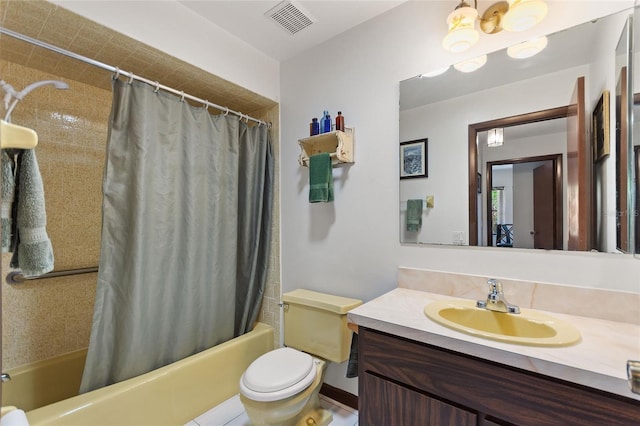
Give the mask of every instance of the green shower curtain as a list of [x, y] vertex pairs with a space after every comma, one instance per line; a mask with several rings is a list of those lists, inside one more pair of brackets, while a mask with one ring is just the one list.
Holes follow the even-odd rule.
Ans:
[[100, 262], [92, 331], [81, 388], [85, 392], [139, 375], [201, 351], [249, 331], [258, 315], [267, 276], [273, 193], [274, 162], [268, 130], [265, 125], [249, 126], [236, 116], [212, 115], [206, 111], [143, 83], [115, 80], [103, 184], [103, 218]]

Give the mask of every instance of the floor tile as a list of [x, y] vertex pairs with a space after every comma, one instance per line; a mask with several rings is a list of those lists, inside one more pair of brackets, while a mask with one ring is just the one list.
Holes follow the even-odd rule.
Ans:
[[[235, 396], [214, 407], [183, 426], [252, 426], [240, 400], [239, 395]], [[358, 426], [358, 415], [357, 410], [321, 395], [320, 400], [322, 406], [333, 413], [333, 420], [329, 426]]]

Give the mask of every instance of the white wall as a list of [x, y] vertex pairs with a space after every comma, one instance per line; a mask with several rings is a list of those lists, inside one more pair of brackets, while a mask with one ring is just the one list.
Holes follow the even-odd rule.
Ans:
[[[445, 29], [444, 20], [452, 8], [452, 2], [429, 2], [406, 3], [281, 65], [282, 149], [281, 155], [282, 273], [283, 291], [301, 287], [369, 300], [395, 287], [397, 266], [415, 267], [592, 287], [614, 286], [631, 291], [640, 291], [640, 261], [627, 255], [536, 251], [513, 249], [507, 252], [493, 248], [473, 248], [403, 245], [399, 244], [398, 125], [399, 81], [440, 66], [506, 46], [508, 35], [482, 36], [479, 46], [459, 58], [443, 52], [441, 42]], [[308, 170], [297, 165], [299, 149], [296, 140], [307, 135], [309, 119], [321, 113], [323, 109], [342, 110], [348, 124], [356, 127], [355, 165], [334, 170], [335, 202], [328, 204], [308, 204]], [[549, 17], [538, 30], [546, 33], [577, 24], [602, 14], [631, 6], [634, 2], [580, 2], [581, 8], [575, 8], [575, 2], [550, 2]], [[329, 366], [327, 383], [356, 393], [356, 380], [344, 379], [344, 366]], [[532, 35], [520, 34], [519, 41]]]
[[279, 101], [280, 88], [279, 84], [280, 64], [274, 59], [261, 52], [175, 1], [169, 0], [155, 1], [73, 0], [49, 0], [64, 8], [144, 43], [220, 77], [272, 100]]

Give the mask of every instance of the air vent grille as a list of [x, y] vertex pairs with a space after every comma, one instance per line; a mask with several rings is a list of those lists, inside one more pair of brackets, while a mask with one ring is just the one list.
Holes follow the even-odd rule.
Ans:
[[287, 0], [280, 3], [265, 13], [265, 16], [273, 21], [288, 33], [293, 35], [317, 21], [307, 11], [298, 4]]

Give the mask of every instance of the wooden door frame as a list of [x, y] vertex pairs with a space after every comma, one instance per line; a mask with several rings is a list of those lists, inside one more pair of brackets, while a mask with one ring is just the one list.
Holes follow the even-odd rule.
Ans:
[[468, 163], [469, 179], [468, 183], [469, 205], [469, 246], [478, 246], [478, 222], [477, 218], [478, 206], [476, 202], [478, 193], [477, 188], [478, 183], [477, 178], [478, 169], [477, 162], [478, 153], [476, 144], [478, 133], [496, 128], [501, 128], [510, 127], [544, 121], [569, 117], [571, 114], [571, 105], [549, 109], [481, 122], [468, 125]]
[[[487, 212], [491, 212], [491, 198], [488, 191], [491, 189], [492, 175], [492, 166], [506, 164], [517, 164], [535, 162], [551, 161], [554, 173], [554, 200], [555, 204], [554, 213], [554, 219], [553, 242], [554, 249], [563, 249], [563, 181], [562, 154], [549, 154], [549, 155], [526, 157], [511, 159], [499, 160], [486, 163], [486, 177], [487, 199], [486, 204]], [[491, 217], [488, 213], [485, 222], [487, 229], [486, 235], [488, 243], [492, 241], [492, 228], [491, 230], [492, 221]]]

